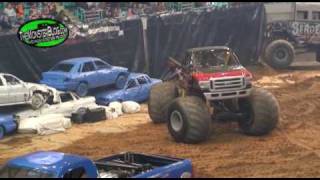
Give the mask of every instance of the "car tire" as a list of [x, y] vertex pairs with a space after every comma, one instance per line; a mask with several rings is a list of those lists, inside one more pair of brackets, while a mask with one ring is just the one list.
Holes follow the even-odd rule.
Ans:
[[283, 69], [288, 68], [293, 61], [295, 57], [295, 51], [293, 45], [289, 42], [285, 40], [283, 40], [279, 39], [281, 40], [276, 40], [267, 45], [264, 56], [264, 58], [267, 64], [274, 68], [279, 69]]
[[200, 143], [208, 139], [211, 133], [211, 116], [209, 110], [207, 106], [202, 99], [195, 96], [188, 96], [186, 97], [180, 97], [175, 100], [171, 104], [168, 109], [168, 129], [171, 135], [176, 142], [180, 142], [189, 144], [193, 144]]
[[31, 98], [31, 103], [32, 109], [36, 110], [37, 109], [41, 108], [45, 103], [45, 99], [42, 94], [38, 93], [34, 93]]
[[127, 76], [125, 74], [122, 74], [118, 75], [118, 76], [115, 82], [115, 85], [117, 89], [122, 89], [124, 87], [127, 80]]
[[148, 104], [148, 109], [149, 115], [153, 123], [158, 124], [167, 122], [167, 110], [169, 105], [179, 94], [177, 86], [174, 83], [170, 82], [166, 82], [162, 83], [159, 83], [151, 87], [150, 94]]
[[239, 125], [242, 130], [246, 135], [255, 136], [260, 136], [265, 135], [272, 131], [276, 126], [279, 120], [279, 114], [280, 108], [277, 99], [268, 91], [264, 89], [258, 88], [253, 89], [249, 98], [246, 98], [240, 101], [240, 110], [248, 116], [239, 121]]
[[78, 96], [83, 97], [87, 95], [89, 90], [88, 84], [84, 82], [81, 82], [76, 89], [76, 93]]
[[99, 108], [96, 108], [88, 110], [86, 114], [85, 115], [85, 121], [89, 123], [91, 123], [99, 121], [105, 120], [107, 119], [106, 115], [105, 108], [101, 108], [103, 107]]
[[71, 121], [75, 123], [80, 124], [85, 122], [85, 115], [88, 111], [88, 108], [84, 108], [83, 107], [79, 108], [75, 113], [72, 113], [71, 117]]

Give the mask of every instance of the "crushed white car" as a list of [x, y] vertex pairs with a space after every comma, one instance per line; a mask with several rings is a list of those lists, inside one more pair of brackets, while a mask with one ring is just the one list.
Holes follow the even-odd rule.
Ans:
[[67, 118], [71, 118], [72, 113], [75, 112], [81, 108], [93, 108], [102, 107], [95, 103], [95, 98], [93, 97], [87, 97], [81, 98], [74, 93], [72, 92], [64, 92], [58, 91], [58, 94], [55, 101], [54, 102], [50, 102], [50, 104], [46, 104], [39, 109], [36, 110], [28, 109], [18, 112], [14, 114], [15, 118], [15, 119], [18, 123], [23, 119], [34, 117], [38, 117], [43, 115], [52, 114], [61, 114]]
[[71, 128], [71, 120], [68, 118], [64, 117], [64, 115], [60, 114], [47, 114], [49, 115], [45, 115], [38, 117], [33, 117], [24, 119], [19, 122], [18, 131], [18, 133], [36, 133], [40, 135], [46, 135], [58, 133], [63, 132], [67, 129]]
[[33, 109], [38, 109], [42, 107], [47, 101], [49, 99], [53, 100], [51, 101], [56, 101], [56, 89], [45, 85], [24, 82], [15, 76], [14, 76], [10, 74], [0, 73], [0, 106], [7, 106], [25, 104], [30, 104]]

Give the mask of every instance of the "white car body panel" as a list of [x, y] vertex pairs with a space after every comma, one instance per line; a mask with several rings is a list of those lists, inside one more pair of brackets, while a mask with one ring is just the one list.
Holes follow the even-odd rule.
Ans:
[[[38, 91], [49, 96], [53, 96], [53, 100], [57, 100], [56, 93], [57, 89], [43, 85], [42, 85], [34, 83], [30, 83], [24, 82], [15, 76], [10, 74], [8, 74], [0, 73], [0, 82], [1, 80], [0, 89], [0, 106], [7, 106], [25, 104], [31, 104], [31, 98], [33, 94], [33, 92]], [[3, 77], [8, 76], [9, 76], [15, 79], [19, 83], [13, 84], [8, 84], [5, 78]]]
[[[62, 114], [66, 117], [70, 118], [72, 113], [77, 111], [78, 109], [82, 107], [87, 108], [93, 108], [100, 107], [102, 106], [98, 106], [95, 102], [95, 97], [90, 97], [78, 98], [74, 93], [70, 92], [64, 93], [65, 92], [60, 92], [58, 91], [57, 101], [53, 104], [51, 105], [47, 104], [45, 105], [41, 108], [37, 110], [34, 110], [30, 109], [24, 110], [15, 114], [16, 119], [18, 122], [23, 119], [33, 117], [38, 117], [43, 115], [52, 114]], [[62, 102], [60, 95], [64, 95], [62, 94], [69, 94], [72, 96], [72, 100], [66, 102]]]
[[21, 133], [36, 133], [40, 135], [46, 135], [58, 133], [63, 132], [67, 129], [71, 127], [71, 121], [69, 118], [65, 118], [63, 114], [48, 114], [43, 116], [27, 118], [20, 121], [18, 128], [18, 132]]

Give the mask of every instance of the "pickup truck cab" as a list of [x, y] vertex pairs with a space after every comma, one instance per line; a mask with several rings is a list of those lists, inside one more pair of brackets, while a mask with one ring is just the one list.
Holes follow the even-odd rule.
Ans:
[[89, 90], [91, 89], [108, 85], [116, 84], [116, 86], [122, 86], [125, 82], [126, 78], [129, 73], [127, 68], [115, 66], [112, 66], [106, 62], [98, 58], [94, 57], [78, 57], [80, 58], [75, 58], [64, 60], [60, 62], [47, 72], [42, 72], [42, 79], [39, 83], [51, 86], [62, 91], [73, 91], [77, 93], [80, 97], [86, 96]]
[[190, 160], [179, 159], [155, 155], [148, 155], [128, 152], [115, 155], [98, 160], [94, 162], [85, 157], [57, 152], [43, 151], [37, 152], [18, 157], [7, 162], [7, 164], [0, 169], [0, 178], [18, 178], [22, 177], [33, 178], [161, 178], [171, 178], [192, 177], [192, 165]]

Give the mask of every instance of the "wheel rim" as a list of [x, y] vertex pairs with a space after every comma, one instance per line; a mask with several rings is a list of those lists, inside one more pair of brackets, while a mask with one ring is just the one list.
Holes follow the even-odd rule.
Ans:
[[116, 84], [117, 88], [123, 88], [126, 82], [126, 79], [124, 75], [120, 75], [117, 79]]
[[87, 94], [88, 90], [87, 85], [83, 83], [81, 83], [77, 89], [77, 94], [80, 96], [85, 96]]
[[282, 62], [286, 61], [287, 57], [288, 59], [288, 54], [285, 48], [280, 48], [276, 50], [273, 55], [274, 59], [280, 62]]
[[38, 97], [34, 97], [32, 100], [32, 104], [36, 107], [40, 107], [42, 103], [42, 100]]
[[172, 112], [170, 116], [170, 122], [171, 126], [174, 131], [180, 131], [183, 127], [183, 120], [182, 116], [180, 112], [175, 110], [175, 111]]

